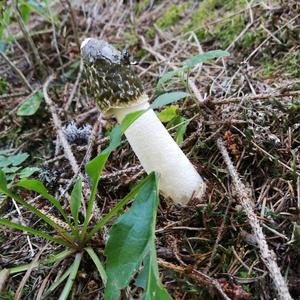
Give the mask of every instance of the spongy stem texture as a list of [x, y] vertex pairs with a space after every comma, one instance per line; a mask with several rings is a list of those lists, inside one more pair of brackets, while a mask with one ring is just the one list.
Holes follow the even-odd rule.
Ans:
[[158, 118], [153, 110], [149, 108], [149, 103], [144, 103], [133, 107], [122, 109], [114, 109], [114, 113], [119, 123], [122, 121], [126, 114], [140, 110], [149, 109], [140, 117], [126, 130], [125, 134], [133, 150], [137, 156], [141, 164], [147, 173], [154, 171], [159, 172], [160, 176], [160, 191], [165, 197], [170, 198], [176, 203], [184, 205], [188, 203], [190, 199], [194, 197], [201, 198], [205, 189], [205, 184], [200, 176], [186, 156], [176, 143]]

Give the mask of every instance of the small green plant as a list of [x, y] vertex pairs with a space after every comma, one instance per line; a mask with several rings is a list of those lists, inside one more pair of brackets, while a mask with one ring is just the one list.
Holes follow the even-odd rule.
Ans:
[[12, 181], [17, 177], [23, 179], [23, 178], [27, 178], [29, 177], [40, 169], [36, 167], [27, 167], [23, 168], [22, 165], [28, 158], [29, 154], [25, 152], [21, 152], [17, 154], [13, 154], [12, 155], [13, 151], [9, 149], [7, 150], [0, 150], [0, 167], [5, 175], [6, 179], [8, 182], [8, 186], [10, 186]]
[[[19, 0], [17, 4], [18, 9], [25, 24], [29, 23], [30, 17], [32, 13], [34, 13], [42, 17], [46, 21], [50, 23], [54, 22], [56, 25], [58, 22], [58, 18], [54, 15], [50, 9], [49, 1], [47, 0], [38, 1], [34, 0]], [[0, 4], [0, 51], [4, 50], [6, 44], [9, 44], [13, 38], [8, 34], [4, 35], [6, 28], [15, 21], [13, 14], [15, 10], [14, 4], [15, 5], [14, 1], [2, 1]]]
[[224, 57], [229, 55], [230, 54], [226, 51], [220, 50], [212, 50], [214, 51], [209, 51], [195, 56], [182, 62], [181, 67], [176, 69], [172, 71], [166, 72], [162, 75], [157, 84], [157, 89], [160, 90], [167, 84], [169, 84], [174, 78], [178, 77], [182, 77], [186, 79], [188, 78], [189, 71], [194, 67], [199, 64], [207, 61], [212, 59]]
[[[95, 265], [105, 286], [105, 300], [114, 300], [119, 298], [120, 290], [127, 286], [142, 263], [144, 267], [137, 279], [137, 284], [144, 289], [143, 299], [172, 299], [160, 282], [156, 258], [155, 239], [156, 212], [158, 204], [158, 176], [154, 173], [149, 174], [146, 178], [137, 184], [126, 197], [121, 200], [106, 216], [90, 229], [89, 226], [98, 185], [104, 166], [110, 154], [120, 143], [122, 135], [134, 120], [144, 112], [136, 112], [126, 116], [122, 124], [113, 129], [111, 136], [111, 143], [103, 152], [86, 165], [86, 172], [89, 176], [91, 181], [91, 191], [88, 203], [87, 212], [83, 224], [79, 225], [78, 216], [82, 199], [82, 180], [79, 178], [74, 185], [70, 199], [70, 205], [73, 221], [67, 216], [58, 199], [49, 194], [47, 190], [40, 181], [31, 179], [23, 179], [9, 188], [4, 171], [0, 171], [0, 192], [13, 199], [43, 220], [57, 232], [56, 236], [51, 235], [46, 232], [12, 222], [8, 219], [0, 218], [0, 224], [30, 233], [62, 246], [66, 249], [61, 252], [34, 263], [33, 267], [39, 267], [52, 264], [73, 255], [73, 262], [63, 275], [49, 287], [43, 296], [48, 296], [59, 286], [66, 281], [61, 293], [59, 299], [67, 299], [77, 275], [81, 263], [85, 254], [91, 258]], [[60, 222], [55, 222], [46, 214], [37, 209], [12, 191], [16, 188], [23, 188], [38, 193], [46, 199], [58, 210], [64, 221]], [[127, 203], [134, 198], [135, 200], [127, 212], [120, 216], [109, 231], [109, 237], [104, 254], [106, 258], [106, 269], [102, 264], [93, 245], [93, 238], [113, 217], [119, 214]], [[27, 270], [30, 265], [14, 267], [9, 270], [11, 274]]]

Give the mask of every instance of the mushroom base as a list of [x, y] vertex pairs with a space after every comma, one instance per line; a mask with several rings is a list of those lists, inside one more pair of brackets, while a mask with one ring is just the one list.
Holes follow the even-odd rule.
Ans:
[[160, 182], [159, 187], [160, 191], [165, 197], [170, 198], [176, 203], [184, 205], [188, 203], [193, 197], [202, 198], [205, 190], [205, 183], [194, 167], [176, 143], [158, 118], [153, 110], [149, 108], [149, 103], [147, 102], [129, 108], [119, 109], [114, 109], [113, 112], [120, 123], [128, 113], [141, 110], [148, 110], [140, 117], [126, 130], [125, 134], [133, 150], [139, 159], [141, 164], [147, 173], [155, 171], [160, 173]]

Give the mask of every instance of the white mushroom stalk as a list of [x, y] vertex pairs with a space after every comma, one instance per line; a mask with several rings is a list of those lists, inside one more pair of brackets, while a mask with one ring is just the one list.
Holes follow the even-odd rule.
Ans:
[[114, 114], [120, 124], [127, 114], [135, 111], [146, 110], [146, 112], [141, 116], [125, 131], [125, 135], [144, 169], [148, 173], [155, 171], [160, 173], [160, 184], [159, 188], [162, 195], [172, 200], [176, 203], [184, 205], [188, 203], [193, 197], [202, 198], [205, 190], [205, 183], [192, 164], [170, 135], [158, 118], [153, 110], [149, 108], [148, 96], [143, 91], [141, 82], [131, 68], [127, 52], [121, 52], [116, 49], [105, 41], [89, 38], [84, 41], [81, 46], [82, 55], [89, 83], [89, 89], [94, 97], [103, 114], [106, 115]]

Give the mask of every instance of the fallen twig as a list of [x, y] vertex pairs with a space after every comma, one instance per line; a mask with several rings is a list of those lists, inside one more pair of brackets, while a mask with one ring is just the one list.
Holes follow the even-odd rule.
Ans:
[[3, 53], [5, 52], [0, 51], [0, 55], [20, 77], [26, 86], [29, 91], [33, 92], [33, 89], [22, 72], [8, 57]]
[[62, 125], [60, 120], [56, 112], [53, 101], [52, 100], [49, 96], [48, 93], [48, 87], [50, 83], [54, 78], [54, 75], [50, 75], [46, 81], [43, 86], [43, 92], [45, 100], [47, 104], [52, 115], [53, 122], [64, 150], [65, 155], [66, 157], [69, 161], [73, 171], [77, 175], [79, 171], [79, 167], [73, 154], [71, 148], [62, 131]]
[[269, 250], [265, 237], [256, 215], [254, 212], [251, 199], [234, 166], [222, 139], [218, 137], [217, 141], [217, 145], [222, 155], [224, 161], [227, 167], [229, 173], [231, 177], [240, 202], [246, 214], [253, 231], [257, 243], [261, 254], [262, 259], [269, 271], [272, 279], [273, 279], [275, 286], [279, 299], [286, 300], [293, 299], [291, 297], [286, 283], [274, 258], [274, 254]]

